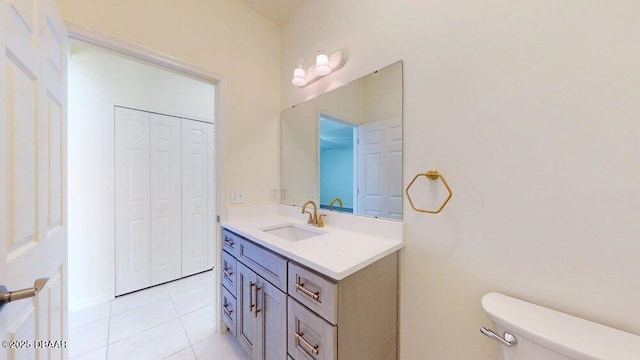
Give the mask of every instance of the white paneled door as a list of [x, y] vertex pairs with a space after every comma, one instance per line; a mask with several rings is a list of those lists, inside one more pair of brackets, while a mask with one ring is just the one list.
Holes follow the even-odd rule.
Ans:
[[211, 268], [215, 259], [215, 170], [214, 124], [120, 107], [115, 108], [115, 162], [116, 296], [194, 274]]
[[0, 311], [0, 339], [9, 341], [0, 349], [1, 359], [62, 359], [66, 352], [67, 262], [66, 143], [66, 75], [67, 34], [53, 0], [36, 0], [32, 1], [8, 0], [0, 4], [0, 122], [0, 284], [13, 291], [31, 287], [36, 279], [47, 278], [46, 283], [35, 297], [8, 303]]
[[372, 216], [402, 220], [402, 122], [400, 117], [388, 120], [379, 121], [362, 125], [358, 128], [359, 146], [358, 144], [358, 192], [357, 213]]
[[115, 108], [115, 228], [116, 244], [115, 249], [116, 259], [116, 294], [118, 295], [141, 289], [150, 286], [151, 271], [150, 267], [151, 247], [150, 174], [150, 136], [149, 113], [120, 107]]
[[201, 122], [183, 119], [182, 124], [182, 220], [182, 275], [187, 276], [207, 269], [208, 264], [209, 246], [208, 242], [209, 236], [209, 216], [208, 205], [209, 201], [208, 192], [209, 187], [208, 183], [209, 149], [207, 144], [209, 139], [208, 124]]
[[180, 278], [181, 272], [181, 221], [181, 119], [169, 116], [156, 114], [150, 114], [150, 124], [151, 172], [150, 181], [151, 203], [151, 285], [155, 285]]

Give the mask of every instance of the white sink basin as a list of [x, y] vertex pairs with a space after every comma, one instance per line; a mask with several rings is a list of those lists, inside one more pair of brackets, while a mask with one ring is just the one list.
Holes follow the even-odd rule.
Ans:
[[326, 233], [326, 232], [319, 230], [314, 229], [307, 226], [303, 226], [295, 224], [284, 224], [261, 229], [262, 231], [289, 241], [297, 241], [307, 239], [312, 237], [319, 236]]

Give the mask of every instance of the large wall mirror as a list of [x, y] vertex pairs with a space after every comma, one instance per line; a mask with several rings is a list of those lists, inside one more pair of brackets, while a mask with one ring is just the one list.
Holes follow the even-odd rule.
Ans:
[[315, 200], [322, 208], [329, 209], [333, 202], [333, 211], [398, 220], [402, 220], [403, 183], [402, 178], [402, 111], [403, 97], [402, 62], [400, 61], [334, 90], [283, 111], [282, 116], [282, 204], [301, 206], [306, 200]]

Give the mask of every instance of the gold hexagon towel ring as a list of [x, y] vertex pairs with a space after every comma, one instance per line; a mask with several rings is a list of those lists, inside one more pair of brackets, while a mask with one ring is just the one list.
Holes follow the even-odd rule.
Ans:
[[[442, 211], [442, 210], [449, 201], [453, 194], [451, 189], [443, 176], [436, 170], [430, 170], [425, 173], [420, 173], [416, 175], [407, 187], [405, 191], [408, 199], [411, 206], [415, 211], [436, 214]], [[429, 179], [434, 180], [440, 178], [442, 182], [448, 191], [448, 195], [440, 207], [436, 210], [428, 210], [416, 208], [411, 198], [409, 191], [411, 187], [420, 176], [424, 176]]]

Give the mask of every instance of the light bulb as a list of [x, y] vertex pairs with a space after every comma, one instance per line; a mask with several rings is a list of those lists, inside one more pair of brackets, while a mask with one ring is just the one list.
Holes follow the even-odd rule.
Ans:
[[292, 82], [293, 85], [300, 87], [307, 85], [306, 75], [307, 75], [305, 70], [304, 69], [304, 63], [303, 65], [300, 61], [294, 70]]
[[315, 74], [323, 76], [328, 74], [332, 71], [331, 70], [329, 63], [329, 59], [325, 51], [323, 50], [319, 50], [317, 54], [315, 67], [314, 68], [314, 72]]

